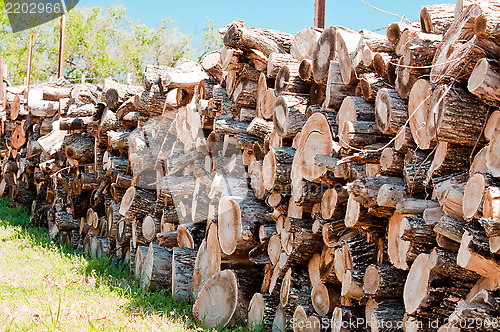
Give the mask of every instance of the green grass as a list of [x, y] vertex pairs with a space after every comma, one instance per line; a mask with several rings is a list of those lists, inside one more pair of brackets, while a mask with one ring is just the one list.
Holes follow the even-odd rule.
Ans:
[[[129, 274], [129, 267], [120, 262], [108, 259], [100, 260], [88, 260], [73, 250], [68, 243], [64, 244], [51, 241], [45, 229], [35, 226], [25, 208], [20, 206], [11, 208], [7, 199], [1, 198], [0, 203], [0, 331], [190, 331], [203, 330], [195, 325], [191, 315], [191, 306], [184, 302], [178, 302], [173, 299], [167, 289], [153, 292], [142, 290]], [[245, 326], [225, 329], [245, 331]]]

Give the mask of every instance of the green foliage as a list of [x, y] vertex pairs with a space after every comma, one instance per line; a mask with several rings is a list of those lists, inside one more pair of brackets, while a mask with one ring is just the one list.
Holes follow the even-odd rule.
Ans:
[[[106, 8], [98, 7], [89, 8], [78, 6], [68, 13], [66, 21], [65, 76], [72, 81], [79, 81], [84, 74], [86, 81], [99, 82], [108, 77], [123, 81], [128, 73], [132, 72], [136, 78], [141, 76], [146, 64], [163, 65], [172, 65], [180, 58], [194, 58], [195, 52], [191, 46], [192, 36], [183, 34], [171, 18], [162, 19], [156, 28], [150, 28], [138, 21], [134, 21], [129, 17], [123, 5], [112, 5]], [[34, 36], [32, 76], [32, 83], [46, 81], [50, 75], [57, 75], [59, 47], [59, 30], [60, 20], [57, 19], [40, 26], [14, 34], [10, 28], [3, 2], [0, 2], [0, 54], [4, 55], [5, 61], [8, 66], [10, 81], [15, 84], [22, 84], [26, 73], [28, 36], [31, 32]], [[207, 18], [207, 25], [200, 39], [201, 54], [222, 47], [222, 45], [213, 21]]]
[[221, 38], [215, 25], [212, 19], [207, 17], [206, 26], [203, 31], [202, 35], [200, 38], [200, 44], [202, 52], [201, 56], [199, 58], [200, 60], [206, 54], [213, 51], [222, 49], [223, 45]]

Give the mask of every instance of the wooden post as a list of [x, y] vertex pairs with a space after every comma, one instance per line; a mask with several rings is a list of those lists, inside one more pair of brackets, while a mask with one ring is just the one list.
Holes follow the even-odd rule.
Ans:
[[320, 28], [324, 28], [325, 26], [325, 8], [326, 0], [315, 0], [315, 13], [314, 26]]
[[[29, 94], [29, 90], [31, 75], [32, 59], [33, 39], [33, 34], [30, 34], [29, 38], [28, 51], [27, 71], [26, 80], [26, 87], [27, 85], [26, 92], [26, 99], [28, 99]], [[28, 102], [26, 102], [26, 107], [28, 107]]]
[[58, 78], [60, 78], [64, 76], [64, 60], [65, 42], [65, 38], [66, 18], [66, 14], [61, 15], [60, 28], [60, 40], [59, 57]]

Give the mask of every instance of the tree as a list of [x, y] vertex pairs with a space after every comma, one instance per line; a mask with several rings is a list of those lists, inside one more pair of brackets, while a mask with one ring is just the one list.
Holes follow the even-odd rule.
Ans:
[[222, 49], [223, 45], [222, 40], [214, 23], [213, 20], [207, 17], [206, 26], [204, 29], [200, 39], [200, 45], [202, 53], [199, 58], [200, 60], [206, 54], [213, 51]]
[[[78, 6], [68, 13], [66, 26], [65, 75], [69, 80], [78, 81], [83, 73], [87, 81], [98, 82], [108, 77], [123, 80], [130, 71], [140, 78], [147, 64], [164, 65], [172, 65], [180, 58], [194, 58], [194, 52], [191, 46], [192, 36], [183, 34], [171, 18], [162, 19], [157, 28], [150, 28], [138, 21], [129, 18], [123, 5], [113, 5], [105, 9], [98, 7], [87, 8]], [[56, 75], [58, 68], [59, 36], [59, 20], [55, 20], [29, 30], [14, 34], [10, 29], [3, 3], [0, 2], [0, 51], [4, 56], [9, 69], [9, 77], [13, 83], [21, 85], [26, 74], [27, 52], [27, 42], [30, 32], [34, 35], [32, 74], [32, 82], [45, 81], [51, 75]], [[208, 20], [202, 37], [206, 39], [206, 47], [215, 47], [210, 36], [215, 30], [212, 20]]]

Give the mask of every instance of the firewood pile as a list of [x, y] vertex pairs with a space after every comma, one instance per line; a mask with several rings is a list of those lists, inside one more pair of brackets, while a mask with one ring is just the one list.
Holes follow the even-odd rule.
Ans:
[[20, 203], [29, 204], [38, 223], [48, 226], [51, 235], [68, 241], [91, 257], [114, 257], [127, 261], [143, 288], [170, 288], [176, 298], [192, 302], [195, 320], [208, 328], [246, 322], [254, 329], [262, 324], [266, 330], [323, 331], [488, 331], [500, 328], [500, 157], [500, 97], [500, 4], [487, 1], [462, 5], [423, 6], [419, 22], [390, 24], [384, 36], [367, 30], [355, 31], [339, 26], [303, 29], [295, 36], [272, 30], [246, 27], [243, 21], [236, 21], [218, 30], [226, 47], [206, 55], [200, 63], [181, 61], [175, 68], [148, 66], [138, 87], [107, 80], [101, 85], [81, 84], [68, 88], [56, 83], [8, 89], [0, 128], [3, 139], [1, 193]]

